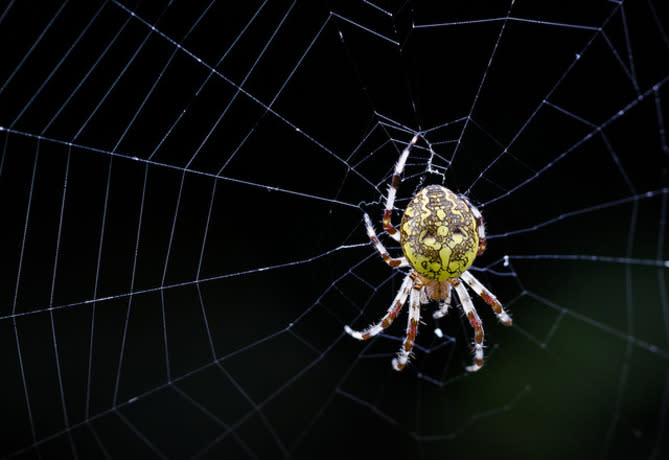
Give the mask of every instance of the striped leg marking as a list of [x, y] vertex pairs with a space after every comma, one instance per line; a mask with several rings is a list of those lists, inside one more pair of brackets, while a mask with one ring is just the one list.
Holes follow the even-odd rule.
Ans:
[[512, 319], [495, 296], [481, 283], [471, 274], [467, 270], [459, 277], [471, 287], [473, 291], [492, 307], [499, 321], [506, 326], [510, 326], [512, 323]]
[[384, 230], [394, 239], [399, 242], [400, 236], [398, 230], [392, 225], [391, 220], [394, 203], [400, 179], [411, 149], [415, 145], [418, 140], [418, 135], [415, 135], [407, 146], [402, 152], [399, 159], [396, 163], [394, 173], [392, 177], [391, 184], [388, 191], [383, 219]]
[[364, 213], [364, 219], [367, 233], [371, 241], [375, 246], [376, 250], [380, 253], [385, 262], [392, 267], [400, 267], [409, 266], [409, 264], [405, 257], [396, 258], [392, 258], [385, 247], [380, 241], [377, 236], [370, 218], [368, 214]]
[[487, 244], [485, 229], [485, 226], [482, 215], [477, 208], [467, 201], [472, 213], [477, 220], [477, 228], [479, 239], [479, 246], [478, 250], [477, 255], [481, 255], [485, 251]]
[[408, 274], [404, 279], [404, 280], [393, 302], [382, 319], [378, 322], [361, 331], [355, 331], [347, 325], [345, 327], [345, 332], [356, 339], [361, 340], [366, 340], [377, 335], [389, 326], [390, 326], [399, 313], [403, 306], [412, 287], [413, 281]]
[[392, 361], [392, 365], [395, 370], [400, 371], [404, 368], [410, 357], [414, 344], [417, 333], [417, 329], [420, 318], [420, 294], [418, 289], [412, 289], [410, 294], [409, 303], [409, 315], [405, 340], [396, 357]]
[[474, 362], [472, 366], [469, 366], [465, 369], [470, 372], [478, 371], [483, 365], [483, 349], [484, 333], [481, 321], [475, 309], [471, 299], [463, 283], [456, 283], [455, 288], [466, 315], [475, 333], [474, 348]]

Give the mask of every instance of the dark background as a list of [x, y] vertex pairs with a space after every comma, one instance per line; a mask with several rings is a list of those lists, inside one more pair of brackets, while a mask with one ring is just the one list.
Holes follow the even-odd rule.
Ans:
[[[2, 405], [0, 455], [33, 458], [105, 457], [348, 458], [663, 458], [667, 453], [669, 331], [666, 272], [667, 151], [664, 136], [669, 58], [667, 10], [662, 2], [518, 2], [376, 2], [249, 2], [4, 2], [0, 11], [0, 127], [0, 351]], [[416, 131], [427, 131], [410, 157], [396, 206], [401, 209], [420, 186], [437, 182], [469, 197], [484, 213], [490, 238], [488, 251], [475, 262], [474, 273], [511, 309], [515, 327], [502, 328], [484, 303], [474, 298], [486, 331], [486, 366], [474, 376], [465, 373], [472, 334], [457, 311], [436, 323], [425, 306], [414, 361], [402, 374], [392, 371], [390, 361], [402, 338], [405, 317], [374, 342], [360, 344], [342, 333], [345, 323], [360, 328], [382, 315], [401, 283], [402, 273], [388, 268], [367, 242], [361, 211], [379, 220], [394, 161]], [[427, 139], [435, 153], [429, 173]]]

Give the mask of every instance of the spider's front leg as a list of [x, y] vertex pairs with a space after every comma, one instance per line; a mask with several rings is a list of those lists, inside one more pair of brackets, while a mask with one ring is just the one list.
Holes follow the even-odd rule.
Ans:
[[412, 146], [415, 145], [418, 140], [418, 135], [415, 135], [412, 139], [409, 144], [402, 152], [395, 166], [394, 173], [392, 177], [391, 184], [389, 188], [384, 212], [383, 221], [384, 230], [396, 241], [400, 241], [400, 235], [397, 229], [393, 226], [391, 221], [394, 204], [401, 176], [410, 152]]
[[361, 331], [357, 331], [346, 325], [345, 328], [345, 332], [351, 336], [359, 340], [366, 340], [377, 335], [385, 329], [390, 326], [399, 313], [407, 299], [410, 290], [413, 284], [413, 280], [409, 274], [404, 279], [402, 284], [395, 298], [385, 314], [380, 321]]

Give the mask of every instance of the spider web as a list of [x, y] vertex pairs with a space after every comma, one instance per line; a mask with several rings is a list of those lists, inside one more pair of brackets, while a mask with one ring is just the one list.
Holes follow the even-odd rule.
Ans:
[[[3, 425], [0, 455], [12, 458], [325, 458], [562, 457], [664, 459], [669, 405], [669, 306], [667, 295], [666, 217], [669, 194], [666, 120], [669, 62], [667, 7], [660, 1], [535, 2], [291, 1], [217, 2], [64, 2], [41, 3], [9, 1], [0, 10], [0, 41], [5, 44], [0, 79], [0, 208], [2, 218], [0, 314]], [[360, 328], [381, 317], [405, 275], [385, 265], [367, 238], [361, 214], [368, 212], [379, 225], [394, 163], [416, 132], [421, 137], [410, 155], [396, 203], [395, 221], [418, 188], [435, 182], [467, 196], [484, 213], [489, 247], [470, 269], [513, 314], [514, 327], [503, 328], [483, 301], [473, 298], [486, 332], [485, 367], [473, 375], [463, 369], [471, 362], [472, 331], [456, 307], [438, 321], [425, 305], [413, 360], [401, 374], [389, 365], [404, 336], [406, 311], [378, 338], [361, 343], [344, 334], [345, 323]], [[398, 245], [381, 233], [391, 253], [400, 254]]]

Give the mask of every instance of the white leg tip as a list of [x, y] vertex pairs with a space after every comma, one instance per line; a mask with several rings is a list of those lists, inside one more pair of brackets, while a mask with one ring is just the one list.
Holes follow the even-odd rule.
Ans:
[[467, 372], [475, 372], [482, 368], [482, 365], [476, 364], [466, 367]]
[[506, 326], [511, 326], [512, 324], [512, 320], [510, 316], [505, 312], [504, 312], [499, 315], [499, 317], [500, 321]]
[[470, 372], [474, 372], [478, 371], [482, 367], [484, 363], [483, 346], [479, 344], [475, 344], [474, 349], [474, 363], [470, 366], [466, 367], [466, 370]]

